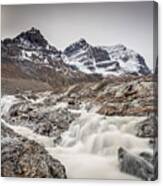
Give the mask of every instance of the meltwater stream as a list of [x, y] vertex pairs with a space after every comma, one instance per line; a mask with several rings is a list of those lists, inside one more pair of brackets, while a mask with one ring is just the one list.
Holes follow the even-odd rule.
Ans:
[[66, 167], [68, 178], [76, 178], [113, 179], [137, 179], [129, 175], [123, 173], [119, 171], [118, 158], [117, 151], [119, 147], [122, 147], [129, 150], [130, 152], [139, 153], [143, 151], [150, 151], [147, 139], [142, 139], [134, 136], [131, 132], [136, 123], [145, 118], [137, 117], [105, 117], [95, 113], [85, 113], [80, 116], [80, 118], [73, 123], [67, 132], [62, 135], [63, 139], [61, 144], [55, 148], [48, 147], [47, 149], [52, 156], [56, 157], [63, 162]]
[[16, 132], [30, 139], [35, 140], [39, 143], [42, 144], [51, 155], [62, 162], [66, 169], [66, 173], [68, 178], [77, 178], [112, 179], [139, 179], [135, 177], [121, 172], [120, 172], [119, 168], [117, 151], [120, 146], [126, 149], [135, 154], [146, 151], [148, 152], [152, 152], [149, 146], [149, 141], [148, 139], [136, 137], [134, 134], [134, 129], [137, 123], [145, 119], [145, 117], [125, 117], [113, 116], [109, 117], [103, 116], [91, 111], [92, 112], [83, 111], [82, 108], [80, 117], [73, 121], [68, 131], [67, 131], [62, 134], [62, 140], [59, 146], [54, 146], [52, 137], [46, 137], [35, 133], [30, 129], [20, 126], [15, 126], [11, 125], [4, 121], [6, 125], [7, 125], [11, 128]]

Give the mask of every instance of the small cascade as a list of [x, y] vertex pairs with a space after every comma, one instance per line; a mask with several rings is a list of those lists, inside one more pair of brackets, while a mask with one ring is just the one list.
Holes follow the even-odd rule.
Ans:
[[74, 121], [68, 131], [64, 132], [62, 136], [62, 141], [60, 145], [55, 148], [46, 148], [52, 156], [53, 155], [62, 161], [65, 166], [66, 166], [67, 170], [68, 177], [73, 178], [93, 178], [116, 179], [139, 179], [132, 176], [121, 172], [119, 169], [118, 158], [118, 148], [122, 147], [137, 155], [141, 152], [147, 152], [152, 153], [152, 150], [149, 146], [149, 139], [141, 138], [137, 137], [130, 132], [131, 128], [128, 126], [132, 126], [134, 131], [134, 126], [139, 122], [145, 119], [145, 117], [117, 117], [119, 116], [108, 117], [102, 116], [96, 113], [91, 113], [83, 113], [78, 120]]
[[[81, 115], [73, 121], [67, 131], [63, 133], [61, 137], [61, 141], [58, 145], [54, 145], [54, 137], [50, 137], [41, 135], [35, 133], [30, 129], [26, 127], [22, 126], [12, 125], [8, 123], [3, 119], [2, 120], [3, 123], [12, 129], [17, 133], [29, 139], [34, 140], [44, 146], [49, 153], [55, 158], [61, 161], [66, 168], [66, 171], [68, 178], [74, 178], [119, 179], [140, 179], [120, 171], [118, 159], [118, 150], [120, 147], [126, 149], [130, 152], [136, 155], [142, 152], [152, 153], [152, 149], [149, 144], [149, 138], [141, 138], [137, 137], [134, 133], [135, 128], [138, 123], [147, 118], [145, 117], [121, 116], [110, 116], [110, 117], [98, 114], [95, 111], [95, 109], [88, 110], [87, 111], [83, 105], [78, 111]], [[19, 102], [20, 100], [13, 96], [7, 96], [2, 98], [1, 105], [1, 109], [2, 115], [7, 114], [12, 105]], [[60, 102], [54, 106], [58, 108], [67, 107], [67, 105]], [[45, 99], [43, 98], [39, 97], [40, 103]]]

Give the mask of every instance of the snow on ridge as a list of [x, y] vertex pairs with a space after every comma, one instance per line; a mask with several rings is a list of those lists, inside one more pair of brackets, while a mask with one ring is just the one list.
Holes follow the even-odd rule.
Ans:
[[[81, 42], [80, 39], [79, 41], [74, 43], [68, 47], [64, 50], [64, 55], [62, 55], [62, 57], [63, 61], [67, 64], [72, 65], [79, 69], [81, 71], [85, 73], [94, 74], [92, 73], [100, 74], [104, 76], [111, 75], [131, 74], [140, 75], [145, 75], [149, 73], [150, 73], [150, 71], [145, 63], [145, 62], [142, 56], [137, 53], [133, 50], [129, 49], [125, 46], [122, 44], [120, 44], [112, 46], [100, 46], [94, 47], [88, 44], [85, 40]], [[110, 59], [108, 59], [108, 56], [104, 56], [106, 52], [108, 54]], [[98, 51], [95, 55], [93, 50]], [[82, 44], [81, 49], [80, 46], [80, 41]], [[87, 47], [83, 47], [84, 43]], [[99, 60], [100, 56], [102, 60]]]

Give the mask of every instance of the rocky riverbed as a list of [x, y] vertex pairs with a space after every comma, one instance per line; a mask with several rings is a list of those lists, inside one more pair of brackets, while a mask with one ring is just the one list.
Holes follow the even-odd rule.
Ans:
[[[19, 94], [11, 95], [4, 95], [1, 100], [2, 136], [2, 176], [35, 177], [75, 178], [121, 179], [148, 180], [155, 180], [157, 176], [157, 122], [151, 102], [146, 102], [153, 99], [153, 93], [151, 89], [150, 81], [139, 82], [136, 80], [131, 83], [127, 82], [122, 85], [117, 85], [113, 84], [109, 85], [105, 82], [97, 83], [99, 84], [92, 83], [84, 85], [80, 85], [80, 92], [78, 85], [69, 87], [65, 92], [58, 94], [51, 91], [46, 92], [34, 93], [30, 91]], [[122, 113], [118, 114], [121, 105], [128, 104], [128, 107], [122, 109]], [[115, 111], [107, 107], [111, 103]], [[135, 107], [135, 111], [129, 112], [131, 107]], [[109, 112], [103, 112], [103, 108], [107, 108]], [[118, 108], [118, 102], [121, 103]], [[143, 113], [139, 112], [144, 109]], [[126, 96], [125, 100], [122, 99]]]

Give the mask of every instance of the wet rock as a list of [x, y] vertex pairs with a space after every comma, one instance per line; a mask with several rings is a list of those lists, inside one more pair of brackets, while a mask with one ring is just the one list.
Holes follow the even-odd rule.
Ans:
[[40, 145], [34, 141], [33, 140], [29, 140], [19, 135], [18, 135], [9, 128], [2, 124], [2, 133], [1, 154], [1, 172], [2, 176], [7, 177], [32, 177], [32, 178], [36, 177], [43, 178], [66, 178], [66, 174], [65, 167], [57, 160], [51, 157], [45, 149]]
[[[69, 112], [67, 108], [57, 107], [57, 105], [53, 105], [53, 103], [48, 103], [48, 106], [45, 101], [42, 104], [29, 101], [34, 98], [30, 98], [30, 100], [26, 101], [20, 101], [19, 103], [13, 104], [3, 118], [11, 124], [14, 125], [18, 125], [29, 128], [35, 132], [42, 135], [53, 137], [59, 137], [59, 135], [68, 129], [71, 123], [75, 118], [76, 116], [70, 112]], [[58, 104], [60, 103], [59, 101]]]
[[147, 152], [143, 152], [138, 155], [150, 163], [153, 164], [153, 155]]
[[145, 120], [140, 123], [139, 122], [139, 126], [138, 124], [136, 131], [137, 129], [137, 134], [135, 134], [139, 137], [150, 137], [152, 138], [157, 137], [157, 121], [155, 115], [153, 115], [149, 117]]
[[54, 136], [55, 132], [54, 134], [54, 129], [52, 125], [50, 124], [52, 123], [40, 123], [38, 124], [34, 125], [36, 126], [31, 126], [31, 127], [34, 131], [35, 132], [41, 135], [50, 136], [51, 136], [52, 131]]
[[121, 171], [134, 176], [141, 178], [143, 180], [154, 180], [155, 175], [154, 174], [154, 169], [152, 164], [144, 159], [144, 158], [132, 154], [122, 148], [119, 148], [118, 152], [118, 156], [120, 169]]

